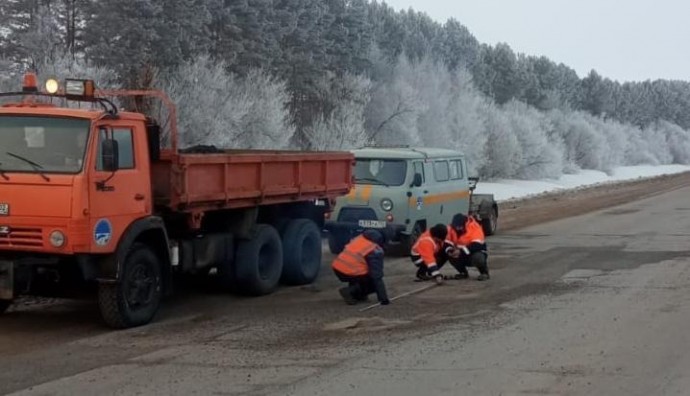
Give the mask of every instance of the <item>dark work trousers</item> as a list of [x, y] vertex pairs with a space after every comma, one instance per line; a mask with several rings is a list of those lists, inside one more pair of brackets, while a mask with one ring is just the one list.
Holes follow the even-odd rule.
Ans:
[[439, 269], [448, 262], [461, 274], [465, 275], [468, 274], [467, 267], [476, 267], [480, 274], [489, 274], [487, 259], [489, 255], [485, 252], [487, 251], [479, 250], [471, 251], [472, 252], [468, 255], [461, 251], [460, 256], [456, 258], [449, 257], [443, 250], [436, 255], [437, 263]]
[[334, 270], [334, 272], [340, 281], [349, 283], [349, 289], [352, 296], [356, 299], [361, 301], [366, 300], [368, 295], [376, 292], [375, 284], [373, 279], [369, 275], [357, 276], [349, 276]]

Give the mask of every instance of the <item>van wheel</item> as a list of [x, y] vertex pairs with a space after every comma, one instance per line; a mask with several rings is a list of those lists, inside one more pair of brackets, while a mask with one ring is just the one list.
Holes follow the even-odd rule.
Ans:
[[485, 235], [489, 236], [495, 234], [497, 227], [497, 218], [498, 216], [496, 208], [492, 208], [489, 213], [488, 217], [482, 219], [482, 227], [484, 231]]
[[346, 240], [342, 236], [337, 234], [338, 233], [329, 232], [328, 237], [328, 243], [330, 252], [335, 255], [339, 254], [343, 251], [346, 244]]
[[0, 314], [4, 313], [10, 306], [12, 304], [12, 300], [0, 300]]
[[243, 293], [256, 296], [270, 294], [278, 287], [283, 268], [283, 249], [279, 234], [271, 225], [258, 224], [253, 239], [238, 241], [235, 259], [235, 279], [237, 288]]
[[317, 278], [320, 271], [322, 258], [321, 235], [319, 228], [312, 220], [306, 219], [296, 219], [289, 222], [286, 226], [282, 237], [283, 247], [283, 265], [282, 281], [287, 284], [294, 285], [302, 285], [311, 283]]
[[135, 243], [130, 249], [123, 264], [121, 280], [115, 284], [107, 283], [99, 283], [98, 294], [98, 302], [103, 319], [108, 326], [115, 328], [128, 328], [147, 324], [152, 320], [159, 308], [162, 295], [162, 281], [160, 261], [152, 250], [142, 243]]
[[406, 237], [403, 246], [404, 252], [400, 252], [404, 255], [409, 257], [410, 252], [414, 244], [421, 235], [425, 231], [424, 227], [421, 223], [417, 222], [413, 228], [409, 236]]

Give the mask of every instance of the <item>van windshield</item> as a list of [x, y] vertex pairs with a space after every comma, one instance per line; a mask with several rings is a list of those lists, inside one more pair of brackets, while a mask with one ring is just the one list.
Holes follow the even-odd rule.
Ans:
[[355, 168], [355, 180], [357, 184], [383, 185], [386, 186], [400, 186], [405, 182], [407, 171], [407, 162], [403, 160], [373, 159], [367, 159], [357, 158]]
[[0, 116], [0, 138], [2, 142], [0, 150], [0, 171], [4, 172], [61, 173], [76, 173], [81, 172], [90, 125], [90, 120], [69, 118], [27, 116]]

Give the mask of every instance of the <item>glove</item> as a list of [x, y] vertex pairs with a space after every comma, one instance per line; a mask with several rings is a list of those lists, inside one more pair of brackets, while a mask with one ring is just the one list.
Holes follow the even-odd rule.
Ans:
[[387, 299], [382, 301], [379, 303], [382, 305], [388, 305], [390, 304], [390, 300]]
[[454, 249], [449, 252], [449, 256], [452, 258], [459, 258], [460, 256], [460, 251], [458, 249]]

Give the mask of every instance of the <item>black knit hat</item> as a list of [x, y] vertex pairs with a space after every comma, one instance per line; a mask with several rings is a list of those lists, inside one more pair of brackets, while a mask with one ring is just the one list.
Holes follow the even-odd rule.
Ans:
[[451, 227], [456, 230], [461, 230], [465, 228], [465, 225], [467, 221], [467, 216], [461, 213], [457, 213], [459, 214], [454, 215], [451, 222]]
[[437, 238], [443, 240], [446, 238], [447, 234], [447, 227], [443, 224], [437, 224], [430, 229], [430, 233], [432, 237]]

